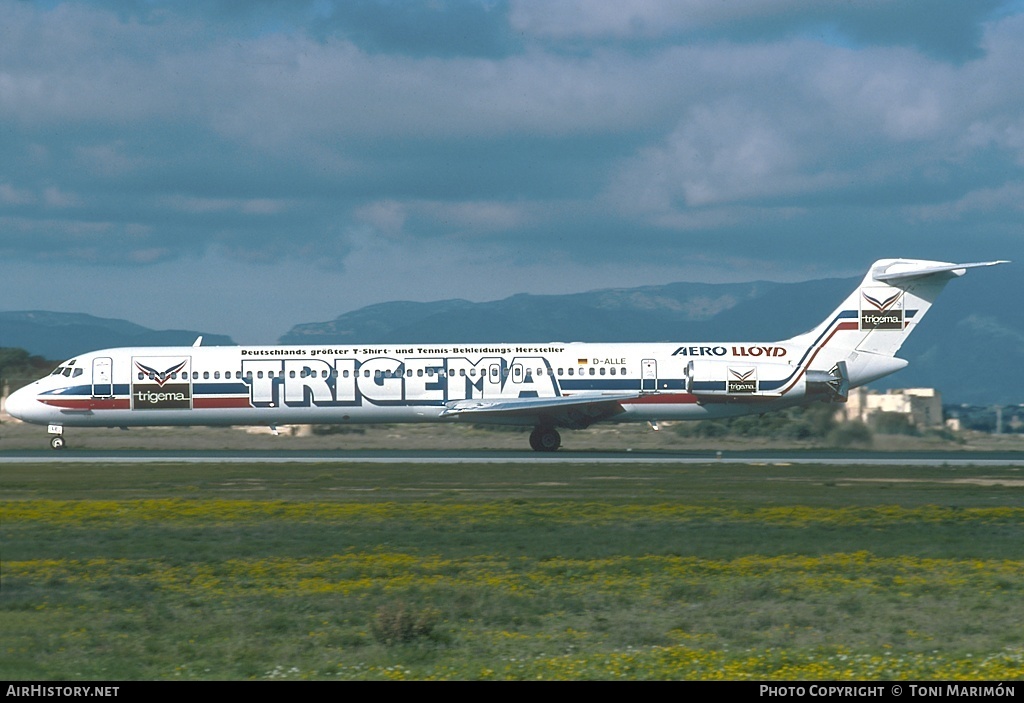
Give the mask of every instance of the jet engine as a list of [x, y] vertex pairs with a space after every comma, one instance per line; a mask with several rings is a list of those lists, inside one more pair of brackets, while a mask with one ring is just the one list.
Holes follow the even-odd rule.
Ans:
[[809, 370], [801, 374], [794, 365], [773, 363], [745, 363], [738, 361], [701, 359], [689, 361], [686, 369], [687, 391], [696, 396], [739, 399], [755, 397], [769, 398], [782, 396], [784, 391], [789, 395], [802, 395], [831, 402], [845, 402], [850, 385], [845, 361], [840, 361], [829, 371]]

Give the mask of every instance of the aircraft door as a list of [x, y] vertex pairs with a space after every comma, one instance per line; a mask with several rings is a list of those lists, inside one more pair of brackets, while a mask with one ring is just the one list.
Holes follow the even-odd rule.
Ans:
[[653, 392], [657, 390], [657, 363], [655, 359], [642, 359], [641, 391], [646, 392]]
[[93, 359], [92, 370], [92, 397], [113, 397], [112, 371], [112, 359], [109, 357], [98, 357]]

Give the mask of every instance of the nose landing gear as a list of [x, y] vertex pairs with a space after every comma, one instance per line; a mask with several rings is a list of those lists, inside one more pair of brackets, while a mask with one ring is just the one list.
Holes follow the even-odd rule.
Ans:
[[51, 449], [58, 450], [65, 448], [66, 443], [63, 434], [63, 426], [59, 425], [52, 425], [48, 425], [48, 432], [54, 436], [50, 440]]

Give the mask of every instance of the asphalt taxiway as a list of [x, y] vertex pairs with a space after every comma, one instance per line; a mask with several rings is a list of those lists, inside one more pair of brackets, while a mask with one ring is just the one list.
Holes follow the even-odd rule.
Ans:
[[470, 464], [709, 464], [715, 463], [780, 465], [797, 464], [900, 466], [1007, 466], [1024, 468], [1024, 455], [1020, 452], [847, 452], [825, 451], [785, 452], [599, 452], [560, 451], [548, 454], [529, 451], [400, 451], [378, 450], [292, 451], [205, 451], [149, 450], [102, 451], [72, 450], [56, 451], [40, 449], [0, 452], [0, 464], [44, 464], [67, 463], [95, 464], [132, 463], [204, 463], [209, 464], [254, 463], [280, 464], [295, 463]]

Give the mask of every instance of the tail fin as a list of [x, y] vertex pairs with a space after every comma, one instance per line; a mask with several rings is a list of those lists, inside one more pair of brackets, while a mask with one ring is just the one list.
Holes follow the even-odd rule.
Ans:
[[812, 331], [789, 340], [788, 344], [806, 349], [807, 370], [831, 370], [838, 361], [846, 361], [851, 386], [858, 386], [903, 368], [908, 362], [895, 356], [906, 339], [921, 321], [945, 285], [951, 280], [965, 274], [967, 269], [1007, 263], [1000, 261], [957, 264], [923, 260], [901, 259], [883, 259], [874, 263], [859, 286], [828, 318]]

